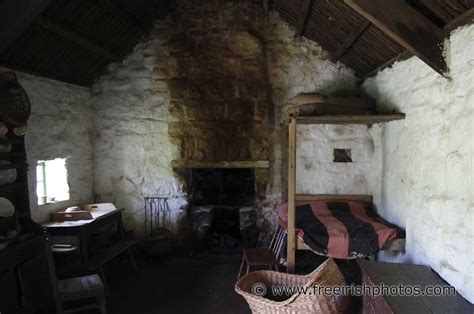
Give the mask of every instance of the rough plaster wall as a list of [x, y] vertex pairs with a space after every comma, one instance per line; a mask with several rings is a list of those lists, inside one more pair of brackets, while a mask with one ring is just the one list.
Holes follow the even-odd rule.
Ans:
[[[281, 199], [286, 169], [286, 146], [282, 147], [282, 139], [287, 131], [286, 127], [282, 130], [282, 119], [281, 112], [289, 99], [302, 92], [319, 92], [324, 94], [345, 93], [353, 93], [355, 89], [355, 76], [349, 69], [340, 64], [335, 64], [329, 60], [327, 55], [320, 46], [313, 42], [302, 38], [295, 39], [295, 31], [286, 24], [281, 22], [276, 13], [270, 13], [265, 34], [267, 39], [269, 76], [273, 91], [273, 101], [275, 105], [275, 112], [274, 121], [275, 125], [273, 155], [273, 183], [271, 191], [277, 199]], [[380, 150], [380, 127], [374, 127], [369, 129], [365, 126], [331, 126], [299, 125], [297, 131], [298, 150], [297, 155], [297, 192], [313, 194], [338, 193], [359, 194], [367, 193], [380, 179], [381, 170], [372, 168], [373, 161], [379, 158]], [[353, 163], [347, 164], [333, 163], [333, 148], [347, 148], [352, 149]]]
[[[93, 172], [92, 109], [91, 97], [89, 89], [17, 72], [18, 80], [27, 92], [32, 104], [32, 114], [28, 124], [29, 128], [26, 137], [26, 148], [29, 167], [28, 178], [32, 218], [41, 224], [49, 220], [49, 213], [61, 209], [78, 204], [91, 202], [93, 197]], [[68, 181], [70, 193], [70, 201], [64, 201], [53, 204], [37, 206], [36, 189], [36, 165], [38, 160], [48, 160], [57, 158], [67, 158]]]
[[453, 80], [445, 80], [417, 58], [411, 58], [379, 73], [376, 77], [366, 81], [364, 86], [368, 93], [377, 98], [378, 103], [388, 109], [396, 108], [408, 116], [405, 120], [388, 124], [384, 131], [383, 165], [384, 173], [381, 191], [374, 191], [379, 194], [378, 207], [384, 217], [406, 228], [407, 234], [407, 253], [404, 260], [418, 264], [428, 264], [446, 280], [457, 288], [469, 301], [474, 302], [474, 255], [472, 251], [474, 244], [473, 168], [474, 74], [474, 25], [456, 31], [451, 35], [447, 60]]
[[[161, 194], [172, 197], [171, 209], [174, 214], [173, 222], [180, 221], [184, 214], [183, 207], [187, 202], [182, 183], [171, 167], [171, 161], [179, 158], [179, 148], [169, 139], [169, 123], [175, 121], [169, 111], [171, 106], [169, 80], [170, 76], [170, 42], [178, 31], [170, 21], [158, 22], [149, 39], [137, 46], [132, 54], [119, 64], [114, 64], [93, 88], [97, 134], [95, 157], [95, 192], [99, 201], [112, 201], [125, 210], [125, 223], [140, 235], [143, 224], [143, 196]], [[264, 46], [268, 78], [271, 89], [270, 142], [275, 145], [270, 148], [271, 182], [266, 189], [266, 196], [258, 203], [259, 211], [258, 225], [267, 230], [274, 230], [270, 227], [275, 222], [276, 208], [282, 200], [282, 182], [286, 168], [286, 147], [282, 147], [281, 142], [286, 130], [281, 130], [281, 110], [290, 98], [301, 92], [318, 92], [328, 93], [344, 90], [354, 91], [355, 78], [352, 72], [340, 64], [331, 63], [321, 48], [313, 42], [295, 37], [295, 32], [273, 12], [265, 15], [262, 9], [249, 2], [205, 1], [197, 12], [192, 17], [198, 20], [200, 11], [218, 15], [209, 23], [212, 32], [217, 32], [216, 37], [225, 29], [238, 30], [245, 29], [259, 38]], [[299, 130], [302, 150], [299, 154], [299, 164], [303, 166], [310, 164], [309, 169], [298, 169], [303, 175], [301, 187], [305, 192], [318, 193], [365, 193], [371, 184], [374, 171], [369, 166], [378, 145], [378, 129], [369, 130], [365, 127], [305, 127]], [[356, 163], [344, 166], [333, 164], [328, 155], [335, 144], [354, 149]], [[321, 138], [319, 145], [313, 145], [313, 137]], [[332, 141], [325, 138], [334, 135], [338, 136]], [[315, 181], [316, 175], [322, 179]]]
[[177, 148], [170, 143], [168, 134], [169, 110], [167, 60], [169, 53], [167, 42], [173, 34], [173, 28], [169, 19], [165, 21], [157, 23], [149, 39], [137, 45], [132, 54], [123, 61], [109, 66], [109, 73], [103, 76], [92, 88], [95, 116], [96, 139], [95, 146], [95, 170], [94, 191], [98, 201], [114, 202], [118, 208], [125, 208], [124, 219], [127, 227], [134, 229], [138, 236], [143, 236], [144, 206], [144, 197], [162, 195], [170, 197], [170, 206], [173, 214], [172, 219], [174, 223], [183, 213], [181, 209], [185, 202], [181, 183], [174, 177], [170, 162], [177, 157]]

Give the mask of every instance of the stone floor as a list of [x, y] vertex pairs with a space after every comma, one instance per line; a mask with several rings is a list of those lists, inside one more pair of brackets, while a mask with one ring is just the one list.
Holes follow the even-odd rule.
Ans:
[[[119, 258], [114, 260], [107, 265], [106, 272], [110, 294], [108, 298], [108, 309], [110, 314], [187, 313], [250, 313], [250, 309], [244, 299], [233, 291], [241, 259], [240, 255], [216, 255], [206, 252], [193, 255], [182, 253], [165, 258], [153, 258], [142, 255], [137, 252], [136, 257], [139, 268], [139, 272], [134, 272], [128, 260]], [[354, 269], [354, 261], [338, 261], [339, 267], [349, 282], [360, 282], [360, 272]], [[302, 262], [306, 259], [306, 269], [300, 269], [298, 273], [308, 273], [320, 264], [325, 259], [313, 254], [307, 256], [300, 256], [297, 260]], [[358, 307], [355, 303], [355, 308], [350, 310], [350, 313], [358, 313]]]
[[250, 313], [249, 307], [243, 298], [234, 292], [234, 286], [240, 263], [240, 256], [215, 256], [210, 254], [202, 253], [192, 257], [185, 254], [176, 255], [165, 259], [147, 258], [138, 254], [137, 259], [139, 270], [136, 274], [126, 260], [117, 260], [108, 265], [106, 272], [110, 294], [108, 301], [108, 309], [111, 314], [180, 313]]

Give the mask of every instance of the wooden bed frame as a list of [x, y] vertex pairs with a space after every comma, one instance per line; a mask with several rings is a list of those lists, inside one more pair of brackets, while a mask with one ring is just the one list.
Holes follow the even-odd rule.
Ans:
[[[296, 131], [298, 123], [303, 124], [359, 124], [366, 125], [387, 122], [406, 118], [404, 114], [379, 114], [374, 112], [373, 114], [342, 114], [298, 117], [297, 115], [290, 115], [289, 119], [288, 130], [289, 134], [288, 141], [289, 146], [288, 167], [288, 226], [287, 230], [288, 234], [287, 249], [287, 271], [294, 274], [295, 264], [295, 254], [296, 250], [310, 249], [296, 236], [295, 219], [296, 201], [325, 200], [352, 200], [372, 202], [372, 196], [368, 195], [296, 195], [296, 156], [297, 140]], [[395, 239], [386, 245], [385, 247], [394, 251], [404, 250], [405, 239]], [[347, 106], [347, 103], [343, 103]]]
[[[305, 201], [335, 201], [339, 200], [344, 201], [360, 201], [369, 203], [373, 203], [373, 197], [370, 195], [354, 195], [332, 194], [318, 194], [314, 195], [304, 194], [296, 194], [296, 202]], [[404, 251], [405, 245], [405, 239], [398, 238], [389, 241], [384, 245], [383, 250], [394, 252]], [[301, 238], [296, 237], [296, 250], [312, 250], [304, 242]], [[286, 230], [288, 227], [287, 223], [279, 218], [278, 224]]]

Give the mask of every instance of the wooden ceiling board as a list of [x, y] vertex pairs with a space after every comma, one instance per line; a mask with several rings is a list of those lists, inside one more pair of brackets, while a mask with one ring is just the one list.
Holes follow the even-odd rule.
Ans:
[[313, 6], [304, 35], [309, 38], [321, 44], [322, 47], [331, 52], [334, 53], [352, 31], [360, 22], [363, 18], [357, 14], [345, 4], [339, 1], [317, 0]]

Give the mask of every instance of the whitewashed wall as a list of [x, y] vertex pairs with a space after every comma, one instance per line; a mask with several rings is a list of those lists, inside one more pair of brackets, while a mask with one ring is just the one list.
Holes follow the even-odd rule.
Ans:
[[378, 207], [384, 217], [406, 228], [407, 234], [407, 253], [404, 260], [410, 262], [429, 265], [451, 284], [455, 286], [469, 301], [474, 302], [474, 255], [472, 251], [474, 246], [473, 163], [474, 133], [474, 26], [468, 26], [451, 33], [447, 60], [453, 80], [446, 80], [416, 58], [409, 59], [381, 72], [377, 76], [366, 81], [364, 87], [380, 104], [388, 109], [395, 108], [407, 114], [405, 121], [391, 123], [385, 127], [383, 138], [384, 143], [382, 166], [384, 173], [381, 191], [375, 191], [378, 196]]
[[181, 209], [186, 203], [180, 182], [174, 177], [170, 161], [177, 158], [177, 149], [170, 141], [168, 134], [169, 113], [168, 108], [169, 102], [167, 65], [169, 52], [167, 43], [174, 29], [168, 21], [158, 23], [149, 38], [136, 46], [133, 52], [124, 61], [109, 66], [109, 73], [103, 76], [92, 88], [95, 111], [95, 125], [96, 135], [94, 191], [99, 201], [115, 203], [117, 207], [125, 209], [124, 218], [127, 227], [134, 229], [138, 236], [143, 236], [144, 216], [144, 196], [170, 196], [170, 207], [173, 213], [172, 222], [177, 221], [185, 212]]
[[[297, 39], [294, 29], [281, 21], [276, 13], [270, 13], [264, 31], [267, 46], [269, 79], [273, 90], [272, 97], [275, 107], [273, 143], [273, 176], [271, 193], [281, 194], [283, 167], [286, 167], [286, 147], [281, 146], [284, 133], [288, 132], [286, 127], [282, 129], [283, 118], [281, 112], [291, 98], [302, 92], [317, 92], [325, 94], [342, 93], [354, 93], [356, 89], [356, 79], [352, 71], [340, 63], [334, 63], [329, 60], [326, 52], [316, 43], [301, 37]], [[381, 133], [378, 127], [369, 128], [365, 126], [333, 126], [299, 125], [297, 131], [298, 148], [297, 153], [297, 193], [319, 194], [344, 193], [363, 194], [373, 190], [380, 180], [381, 176], [381, 169], [373, 167], [375, 159], [380, 158], [380, 143]], [[333, 163], [333, 148], [343, 148], [352, 149], [353, 163]]]
[[[93, 198], [93, 173], [92, 106], [90, 93], [89, 89], [17, 72], [17, 76], [20, 83], [25, 89], [30, 99], [32, 106], [32, 114], [28, 124], [29, 128], [25, 138], [29, 170], [28, 177], [32, 218], [40, 224], [49, 220], [49, 213], [61, 209], [78, 204], [91, 202]], [[68, 181], [71, 200], [48, 205], [37, 206], [36, 183], [36, 165], [38, 160], [48, 160], [58, 158], [67, 158]], [[6, 68], [0, 71], [8, 71]]]

